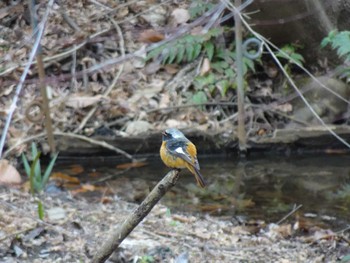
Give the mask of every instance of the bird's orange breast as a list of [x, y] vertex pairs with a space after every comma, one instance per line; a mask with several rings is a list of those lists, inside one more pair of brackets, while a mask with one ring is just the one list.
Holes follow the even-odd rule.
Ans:
[[160, 149], [160, 154], [161, 158], [165, 165], [171, 168], [178, 168], [180, 169], [188, 167], [186, 166], [187, 162], [182, 159], [171, 154], [169, 152], [166, 147], [164, 140]]

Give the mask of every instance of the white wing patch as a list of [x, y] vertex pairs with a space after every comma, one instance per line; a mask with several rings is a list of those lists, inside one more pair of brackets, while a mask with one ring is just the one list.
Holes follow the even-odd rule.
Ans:
[[183, 151], [182, 147], [179, 147], [175, 149], [175, 152], [180, 153], [178, 154], [188, 155]]

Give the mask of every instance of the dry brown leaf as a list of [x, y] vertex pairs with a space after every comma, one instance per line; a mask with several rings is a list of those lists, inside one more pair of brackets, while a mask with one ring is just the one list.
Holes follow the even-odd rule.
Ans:
[[90, 177], [97, 177], [101, 175], [102, 174], [96, 171], [92, 172], [91, 172], [87, 174], [89, 178]]
[[165, 25], [167, 12], [168, 12], [166, 8], [162, 6], [158, 6], [158, 7], [152, 10], [152, 12], [148, 12], [140, 16], [142, 17], [142, 18], [154, 27], [156, 28]]
[[94, 105], [102, 100], [103, 95], [91, 96], [82, 96], [78, 94], [77, 94], [70, 96], [66, 102], [66, 105], [69, 107], [77, 109], [80, 108], [85, 108]]
[[171, 15], [174, 20], [174, 21], [176, 25], [183, 24], [189, 21], [190, 17], [189, 11], [185, 9], [179, 8], [178, 8], [174, 10]]
[[81, 165], [75, 164], [74, 164], [69, 167], [70, 171], [70, 174], [75, 175], [82, 173], [84, 170], [84, 169]]
[[197, 219], [193, 217], [187, 217], [180, 215], [174, 214], [173, 216], [172, 214], [172, 219], [178, 221], [182, 223], [191, 223], [195, 221]]
[[94, 185], [88, 184], [84, 184], [83, 186], [82, 184], [82, 189], [85, 189], [87, 191], [92, 191], [96, 190], [96, 187]]
[[285, 104], [278, 105], [274, 108], [282, 112], [287, 113], [292, 111], [293, 110], [293, 106], [289, 103], [285, 103]]
[[210, 62], [208, 58], [205, 58], [203, 61], [201, 68], [200, 75], [203, 76], [207, 74], [211, 69]]
[[146, 62], [145, 63], [147, 55], [146, 50], [146, 44], [144, 44], [140, 49], [135, 52], [134, 51], [135, 57], [136, 58], [132, 60], [132, 65], [136, 68], [143, 68], [145, 66]]
[[161, 65], [159, 61], [153, 61], [155, 62], [148, 63], [143, 71], [145, 73], [143, 74], [150, 75], [156, 73], [161, 67]]
[[139, 100], [143, 98], [149, 99], [153, 97], [158, 95], [162, 90], [164, 85], [164, 81], [162, 80], [156, 79], [154, 80], [153, 80], [152, 84], [153, 85], [148, 88], [140, 89], [136, 90], [133, 96], [129, 99], [129, 103], [139, 103]]
[[160, 95], [159, 108], [165, 108], [169, 106], [170, 104], [170, 97], [169, 93], [164, 93]]
[[140, 121], [132, 121], [128, 123], [127, 122], [127, 126], [125, 132], [130, 135], [137, 135], [142, 133], [147, 132], [154, 129], [154, 126], [150, 123], [146, 121], [138, 120]]
[[164, 70], [168, 73], [173, 75], [176, 74], [179, 70], [180, 69], [178, 65], [174, 64], [168, 64], [164, 66]]
[[138, 40], [141, 42], [150, 43], [155, 43], [163, 40], [165, 37], [164, 35], [158, 32], [153, 29], [149, 29], [140, 33]]
[[85, 184], [83, 185], [79, 188], [71, 191], [71, 193], [73, 196], [78, 194], [80, 193], [84, 193], [94, 191], [98, 191], [102, 192], [106, 191], [106, 188], [104, 187], [100, 187], [89, 184]]
[[20, 175], [16, 169], [16, 168], [11, 165], [8, 160], [2, 159], [4, 160], [0, 160], [0, 184], [10, 185], [13, 184], [20, 184], [22, 180], [21, 179]]
[[71, 182], [69, 183], [79, 184], [80, 182], [78, 178], [69, 176], [69, 175], [59, 172], [54, 172], [56, 173], [52, 173], [51, 177], [52, 179], [56, 179], [57, 181], [57, 179], [65, 182]]
[[119, 20], [120, 19], [126, 17], [129, 13], [129, 8], [127, 7], [123, 7], [125, 8], [118, 8], [117, 16]]
[[8, 87], [3, 88], [5, 87], [3, 87], [0, 93], [0, 97], [9, 95], [13, 90], [15, 86], [16, 85], [11, 85]]
[[168, 119], [165, 124], [167, 124], [164, 126], [169, 127], [186, 127], [187, 125], [188, 124], [184, 121], [179, 121], [175, 119]]
[[116, 168], [121, 169], [136, 168], [142, 167], [147, 165], [149, 163], [145, 162], [130, 162], [132, 163], [127, 163], [121, 164], [116, 166]]

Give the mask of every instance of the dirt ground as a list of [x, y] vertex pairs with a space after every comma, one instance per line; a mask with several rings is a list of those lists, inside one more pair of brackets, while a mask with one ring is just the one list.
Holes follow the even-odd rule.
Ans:
[[[314, 229], [309, 229], [309, 233], [304, 233], [300, 230], [292, 230], [298, 226], [285, 223], [280, 225], [270, 224], [255, 225], [239, 224], [232, 218], [221, 219], [205, 215], [195, 215], [170, 213], [166, 206], [156, 205], [152, 211], [123, 242], [119, 250], [112, 255], [109, 262], [285, 262], [337, 262], [350, 253], [348, 232], [340, 233], [335, 233], [330, 230]], [[137, 205], [126, 202], [116, 196], [104, 198], [104, 203], [98, 202], [89, 202], [84, 199], [71, 197], [68, 192], [57, 196], [47, 196], [42, 199], [45, 206], [46, 215], [44, 221], [38, 221], [36, 200], [29, 194], [13, 189], [2, 188], [0, 198], [1, 224], [0, 239], [1, 245], [0, 252], [1, 262], [88, 262], [117, 224], [121, 222]], [[345, 258], [342, 262], [348, 262]]]

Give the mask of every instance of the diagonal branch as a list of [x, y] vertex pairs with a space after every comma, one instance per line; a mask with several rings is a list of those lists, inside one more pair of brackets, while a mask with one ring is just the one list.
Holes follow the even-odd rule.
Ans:
[[133, 230], [149, 213], [152, 209], [166, 193], [169, 190], [175, 185], [179, 177], [179, 170], [172, 170], [157, 184], [151, 192], [139, 206], [139, 207], [132, 212], [125, 220], [123, 223], [118, 226], [100, 248], [98, 248], [95, 255], [92, 260], [92, 263], [96, 263], [105, 262], [109, 257], [119, 246], [122, 242]]

